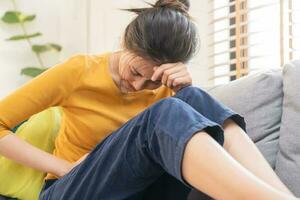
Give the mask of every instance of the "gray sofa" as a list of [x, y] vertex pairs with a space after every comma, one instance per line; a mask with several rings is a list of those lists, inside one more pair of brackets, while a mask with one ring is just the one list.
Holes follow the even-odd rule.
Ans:
[[[296, 60], [287, 64], [281, 69], [269, 70], [257, 73], [232, 82], [228, 84], [214, 87], [206, 89], [209, 93], [223, 103], [244, 116], [247, 124], [247, 132], [250, 137], [255, 143], [274, 170], [280, 178], [297, 197], [300, 197], [300, 60]], [[192, 200], [209, 199], [200, 194], [195, 192], [190, 199]]]
[[[251, 75], [225, 85], [215, 87], [207, 89], [209, 93], [234, 110], [244, 116], [247, 124], [247, 132], [251, 138], [256, 144], [277, 174], [296, 196], [300, 197], [300, 60], [284, 65], [283, 69], [270, 70]], [[195, 191], [189, 197], [190, 200], [200, 200], [209, 199], [207, 196]]]

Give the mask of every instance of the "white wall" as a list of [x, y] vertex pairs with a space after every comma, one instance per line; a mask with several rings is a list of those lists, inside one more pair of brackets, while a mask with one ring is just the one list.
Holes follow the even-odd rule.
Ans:
[[[31, 52], [28, 44], [24, 41], [17, 41], [11, 42], [3, 41], [13, 35], [23, 34], [20, 27], [15, 25], [8, 25], [0, 20], [0, 98], [6, 95], [29, 79], [20, 75], [20, 70], [25, 67], [32, 66], [36, 66], [37, 60]], [[27, 25], [27, 27], [30, 33], [41, 31], [44, 35], [33, 40], [35, 43], [52, 42], [59, 42], [59, 32], [58, 25], [59, 17], [56, 13], [57, 5], [58, 0], [44, 1], [30, 0], [17, 0], [19, 9], [29, 14], [34, 13], [38, 16], [36, 20]], [[6, 10], [14, 10], [10, 0], [6, 0], [4, 1], [0, 1], [0, 16], [2, 17]], [[47, 59], [49, 65], [53, 65], [58, 58], [58, 54], [51, 54]]]
[[[97, 54], [108, 51], [118, 50], [120, 38], [124, 29], [134, 15], [124, 11], [120, 11], [119, 8], [137, 7], [147, 5], [141, 0], [74, 0], [66, 0], [62, 1], [56, 0], [17, 0], [18, 8], [27, 13], [33, 13], [37, 14], [36, 20], [27, 25], [28, 30], [43, 32], [43, 36], [32, 40], [37, 43], [50, 42], [60, 43], [64, 48], [60, 55], [55, 53], [51, 53], [45, 56], [48, 65], [51, 66], [59, 62], [76, 53], [90, 53]], [[3, 40], [9, 37], [15, 33], [20, 33], [19, 27], [14, 25], [7, 25], [0, 21], [0, 98], [4, 97], [29, 79], [19, 75], [22, 67], [37, 65], [36, 59], [31, 52], [26, 42], [7, 42]], [[209, 42], [207, 35], [210, 31], [208, 28], [208, 22], [210, 19], [208, 12], [210, 5], [207, 1], [191, 0], [191, 14], [195, 19], [199, 27], [199, 31], [201, 40], [201, 48], [197, 56], [191, 62], [189, 66], [195, 84], [205, 86], [212, 83], [207, 80], [211, 75], [211, 71], [206, 68], [213, 63], [207, 57], [211, 53], [207, 46]], [[6, 10], [12, 10], [11, 0], [0, 1], [0, 16], [2, 16]]]
[[191, 9], [190, 13], [195, 19], [196, 23], [198, 27], [201, 43], [200, 49], [198, 54], [191, 62], [190, 66], [194, 84], [203, 87], [205, 87], [213, 84], [213, 81], [208, 79], [213, 76], [213, 71], [207, 67], [211, 66], [213, 63], [213, 59], [208, 56], [212, 54], [212, 48], [208, 48], [208, 44], [212, 43], [212, 37], [208, 37], [209, 33], [212, 32], [213, 27], [208, 25], [212, 18], [208, 11], [212, 9], [212, 1], [204, 0], [191, 0]]

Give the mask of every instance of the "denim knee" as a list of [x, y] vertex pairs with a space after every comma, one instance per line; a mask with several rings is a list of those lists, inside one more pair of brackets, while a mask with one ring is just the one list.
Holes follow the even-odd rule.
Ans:
[[197, 126], [198, 127], [213, 126], [217, 125], [213, 122], [208, 120], [201, 114], [187, 103], [178, 98], [171, 97], [167, 98], [161, 100], [149, 108], [146, 112], [143, 119], [141, 120], [144, 125], [146, 124], [148, 131], [150, 127], [154, 131], [148, 132], [148, 137], [153, 137], [152, 133], [159, 137], [163, 134], [163, 137], [168, 137], [172, 138], [176, 140], [181, 137], [182, 133], [188, 131], [193, 127]]
[[143, 122], [147, 121], [149, 126], [155, 129], [163, 130], [165, 129], [164, 127], [168, 128], [173, 125], [176, 121], [180, 120], [181, 115], [178, 114], [181, 113], [185, 113], [190, 111], [186, 108], [190, 106], [178, 98], [169, 97], [161, 100], [154, 104], [154, 105], [147, 109], [145, 115], [147, 119], [144, 119]]
[[185, 87], [179, 90], [176, 94], [177, 97], [177, 95], [181, 95], [183, 94], [188, 95], [192, 94], [196, 92], [200, 92], [199, 91], [200, 88], [193, 86], [188, 86], [186, 87]]
[[192, 99], [190, 98], [195, 98], [197, 95], [199, 98], [199, 94], [202, 97], [207, 97], [211, 98], [209, 94], [203, 90], [197, 87], [192, 86], [188, 86], [188, 87], [183, 88], [177, 92], [175, 96], [173, 96], [181, 99], [184, 101], [187, 99], [188, 100]]
[[151, 107], [149, 109], [150, 114], [149, 118], [156, 126], [160, 124], [164, 126], [168, 125], [165, 123], [172, 121], [176, 121], [181, 119], [181, 117], [186, 115], [188, 118], [185, 118], [186, 121], [190, 116], [191, 118], [191, 114], [197, 115], [198, 114], [192, 112], [193, 108], [188, 104], [180, 99], [178, 98], [170, 97], [161, 100], [156, 103]]
[[185, 105], [186, 103], [181, 100], [182, 99], [171, 97], [167, 98], [165, 98], [157, 102], [154, 106], [157, 107], [157, 111], [161, 112], [161, 110], [167, 110], [171, 112], [175, 109], [173, 108], [183, 107], [187, 105]]

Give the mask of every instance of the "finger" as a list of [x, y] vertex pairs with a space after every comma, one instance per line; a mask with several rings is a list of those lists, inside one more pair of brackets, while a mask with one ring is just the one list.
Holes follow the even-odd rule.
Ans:
[[162, 75], [165, 70], [173, 67], [174, 65], [174, 63], [169, 63], [171, 64], [164, 64], [158, 67], [154, 72], [151, 78], [152, 81], [155, 81], [161, 78]]
[[168, 65], [164, 64], [166, 65], [162, 65], [158, 67], [157, 67], [153, 74], [151, 78], [152, 81], [160, 80], [165, 70], [172, 67], [172, 65]]
[[161, 79], [163, 84], [167, 84], [167, 82], [170, 76], [177, 73], [186, 71], [185, 67], [179, 66], [177, 66], [179, 65], [175, 66], [164, 71], [162, 76]]
[[185, 77], [181, 77], [174, 80], [172, 86], [174, 87], [181, 86], [181, 88], [192, 84], [192, 80], [190, 76], [186, 77], [185, 75]]
[[172, 90], [176, 93], [182, 88], [184, 88], [179, 85], [177, 86], [172, 88]]
[[167, 87], [170, 87], [171, 88], [173, 84], [174, 80], [178, 79], [179, 78], [188, 76], [190, 75], [186, 72], [184, 71], [180, 71], [176, 73], [169, 76], [166, 83]]

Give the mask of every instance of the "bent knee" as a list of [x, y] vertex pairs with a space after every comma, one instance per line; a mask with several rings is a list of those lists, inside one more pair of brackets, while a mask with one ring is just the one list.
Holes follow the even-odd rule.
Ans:
[[178, 94], [182, 94], [183, 93], [188, 94], [192, 94], [196, 92], [200, 92], [198, 91], [202, 89], [199, 88], [194, 86], [187, 86], [189, 87], [185, 87], [181, 89], [176, 93]]
[[160, 107], [164, 107], [171, 108], [177, 107], [186, 106], [186, 103], [180, 99], [172, 97], [168, 97], [170, 98], [166, 98], [161, 100], [156, 104]]

